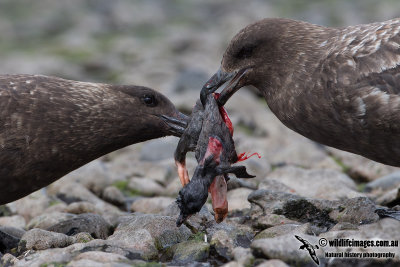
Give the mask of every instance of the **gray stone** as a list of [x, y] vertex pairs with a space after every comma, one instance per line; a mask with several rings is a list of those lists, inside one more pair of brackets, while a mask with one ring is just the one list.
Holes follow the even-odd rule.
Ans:
[[140, 159], [144, 161], [153, 161], [151, 162], [160, 161], [169, 158], [174, 155], [174, 152], [176, 147], [179, 140], [180, 139], [178, 139], [174, 137], [166, 137], [162, 139], [157, 139], [148, 141], [143, 143], [141, 150], [141, 154]]
[[62, 221], [68, 220], [76, 217], [76, 215], [74, 214], [62, 212], [54, 212], [50, 213], [46, 213], [35, 217], [31, 220], [29, 222], [27, 226], [27, 229], [31, 229], [36, 228], [45, 229]]
[[193, 262], [200, 261], [204, 261], [208, 258], [209, 254], [210, 244], [207, 243], [203, 241], [189, 240], [191, 241], [185, 241], [178, 244], [173, 248], [174, 252], [172, 262], [176, 264], [187, 264]]
[[56, 248], [65, 247], [70, 245], [74, 242], [74, 238], [64, 234], [52, 232], [40, 229], [33, 229], [26, 232], [22, 237], [19, 246], [19, 250], [22, 251], [33, 249], [36, 250], [43, 250], [51, 248]]
[[43, 214], [44, 210], [49, 207], [51, 203], [51, 199], [47, 196], [45, 195], [43, 190], [39, 190], [23, 198], [18, 200], [13, 203], [15, 207], [15, 213], [16, 213], [24, 217], [25, 221], [29, 221], [33, 218], [42, 214]]
[[125, 216], [112, 235], [107, 239], [107, 243], [127, 249], [137, 251], [141, 251], [144, 258], [151, 259], [156, 259], [158, 256], [158, 250], [162, 250], [168, 247], [181, 242], [187, 240], [191, 234], [190, 230], [186, 226], [176, 227], [176, 222], [174, 218], [167, 216], [148, 214], [135, 214], [130, 216]]
[[91, 265], [81, 265], [84, 263], [89, 263], [86, 261], [93, 261], [93, 262], [102, 264], [109, 263], [115, 263], [119, 262], [124, 261], [128, 262], [129, 261], [126, 257], [119, 254], [103, 252], [101, 251], [89, 251], [80, 254], [73, 259], [74, 260], [69, 263], [70, 266], [93, 266]]
[[238, 263], [246, 266], [247, 265], [251, 265], [252, 261], [254, 260], [254, 256], [252, 255], [251, 250], [250, 248], [245, 248], [238, 246], [239, 247], [235, 247], [232, 251], [232, 254], [234, 258], [234, 260]]
[[251, 215], [255, 219], [252, 224], [252, 227], [255, 229], [261, 230], [276, 226], [288, 224], [297, 224], [300, 222], [286, 218], [285, 216], [271, 213], [267, 213], [263, 214], [263, 213], [258, 212]]
[[68, 205], [65, 209], [66, 212], [74, 214], [91, 213], [102, 214], [103, 212], [100, 208], [96, 207], [96, 205], [90, 202], [84, 201], [80, 201], [78, 202], [74, 202]]
[[133, 177], [129, 180], [128, 187], [129, 189], [133, 190], [139, 194], [142, 195], [150, 196], [159, 195], [163, 193], [163, 187], [159, 184], [153, 180], [142, 178]]
[[0, 226], [11, 226], [21, 228], [25, 228], [26, 224], [24, 217], [23, 217], [20, 215], [14, 215], [12, 216], [8, 216], [0, 217]]
[[327, 149], [336, 159], [340, 161], [343, 166], [345, 167], [346, 171], [352, 178], [356, 180], [365, 182], [372, 181], [381, 177], [397, 171], [400, 169], [398, 168], [382, 164], [368, 159], [361, 156], [344, 151], [339, 150], [331, 147], [327, 147]]
[[176, 168], [175, 163], [172, 156], [170, 157], [157, 163], [153, 162], [141, 162], [140, 166], [143, 170], [144, 174], [145, 173], [143, 177], [153, 180], [158, 183], [164, 186], [168, 185], [170, 179], [178, 178], [176, 176]]
[[105, 163], [99, 160], [95, 160], [68, 174], [63, 178], [63, 182], [75, 182], [81, 184], [86, 187], [90, 191], [95, 193], [97, 196], [101, 196], [102, 192], [107, 186], [111, 184], [110, 173]]
[[74, 235], [81, 232], [86, 232], [90, 234], [95, 238], [104, 239], [108, 237], [110, 230], [111, 226], [98, 214], [93, 214], [88, 213], [84, 214], [80, 214], [75, 217], [71, 219], [65, 220], [58, 223], [47, 228], [48, 231], [51, 231], [61, 233], [68, 235]]
[[252, 239], [253, 239], [253, 235], [251, 231], [246, 231], [242, 229], [236, 229], [228, 231], [222, 229], [218, 230], [212, 234], [212, 238], [210, 244], [210, 245], [214, 247], [215, 251], [219, 256], [228, 260], [233, 260], [233, 250], [237, 247], [249, 247]]
[[279, 225], [272, 227], [266, 229], [257, 234], [254, 239], [256, 240], [259, 239], [268, 238], [272, 238], [277, 236], [284, 235], [294, 230], [299, 227], [299, 224], [281, 224], [283, 225]]
[[230, 180], [228, 181], [227, 186], [228, 191], [239, 188], [244, 187], [242, 188], [247, 188], [252, 190], [256, 190], [258, 187], [258, 182], [254, 179], [239, 179], [233, 176], [230, 176]]
[[250, 204], [247, 200], [249, 194], [253, 192], [253, 190], [245, 188], [239, 188], [232, 190], [228, 191], [227, 195], [228, 205], [228, 210], [230, 211], [237, 210], [241, 210], [250, 208]]
[[369, 192], [377, 190], [387, 191], [394, 188], [399, 186], [400, 184], [400, 172], [394, 172], [370, 182], [365, 185], [365, 191]]
[[[375, 212], [377, 207], [372, 201], [367, 198], [355, 198], [341, 201], [337, 201], [331, 205], [332, 211], [329, 216], [334, 220], [343, 223], [350, 223], [356, 225], [375, 222], [380, 218]], [[327, 207], [328, 205], [331, 203], [327, 203]]]
[[290, 193], [294, 193], [295, 190], [281, 182], [275, 179], [271, 179], [265, 178], [260, 183], [258, 187], [258, 189], [264, 189], [272, 191], [283, 192]]
[[149, 213], [153, 213], [153, 214], [162, 212], [165, 209], [170, 205], [175, 202], [175, 198], [165, 197], [153, 197], [149, 198], [143, 197], [145, 198], [140, 198], [134, 201], [131, 206], [131, 211], [136, 212]]
[[92, 212], [100, 213], [103, 218], [111, 224], [116, 217], [123, 213], [116, 207], [106, 202], [91, 192], [84, 186], [78, 183], [73, 182], [69, 182], [63, 183], [58, 181], [48, 186], [48, 194], [56, 196], [64, 201], [69, 204], [76, 202], [88, 202], [93, 204], [96, 210]]
[[16, 257], [11, 254], [7, 253], [3, 255], [0, 252], [0, 266], [15, 266], [18, 262], [19, 261]]
[[289, 267], [289, 265], [288, 265], [284, 262], [280, 260], [276, 259], [273, 259], [265, 261], [258, 265], [256, 266], [259, 267]]
[[376, 203], [380, 205], [387, 206], [391, 207], [392, 206], [400, 201], [400, 188], [395, 188], [389, 191], [388, 191], [378, 198], [376, 199]]
[[[32, 253], [28, 251], [28, 254], [22, 258], [17, 262], [16, 267], [39, 267], [49, 263], [65, 263], [71, 261], [72, 255], [68, 248], [56, 248], [41, 250], [36, 251]], [[57, 234], [56, 232], [52, 234]], [[36, 230], [34, 229], [29, 231]], [[39, 236], [38, 239], [39, 241]]]
[[[309, 170], [292, 166], [288, 166], [286, 167], [280, 168], [269, 174], [266, 178], [266, 180], [275, 180], [285, 185], [291, 189], [290, 192], [295, 193], [301, 196], [314, 198], [334, 200], [346, 198], [352, 198], [362, 196], [362, 194], [356, 191], [356, 184], [346, 175], [338, 171], [326, 169], [311, 169]], [[261, 182], [258, 189], [264, 189], [268, 187]]]
[[102, 193], [102, 198], [106, 201], [118, 206], [120, 206], [124, 205], [125, 201], [125, 197], [121, 191], [117, 188], [114, 186], [109, 186], [105, 188]]

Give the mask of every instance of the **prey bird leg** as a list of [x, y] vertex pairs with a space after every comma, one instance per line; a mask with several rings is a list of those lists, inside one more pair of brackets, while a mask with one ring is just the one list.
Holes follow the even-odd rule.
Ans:
[[177, 165], [177, 170], [182, 186], [184, 186], [190, 182], [189, 176], [188, 172], [186, 168], [186, 162], [185, 160], [182, 162], [175, 161], [176, 167]]

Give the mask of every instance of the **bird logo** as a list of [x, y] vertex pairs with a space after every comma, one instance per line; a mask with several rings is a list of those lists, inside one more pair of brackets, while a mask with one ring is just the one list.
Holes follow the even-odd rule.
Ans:
[[317, 265], [319, 265], [319, 260], [317, 256], [316, 255], [315, 249], [319, 249], [318, 245], [313, 246], [306, 240], [296, 235], [295, 234], [296, 239], [297, 239], [304, 244], [298, 248], [302, 250], [307, 250], [309, 252], [310, 256]]

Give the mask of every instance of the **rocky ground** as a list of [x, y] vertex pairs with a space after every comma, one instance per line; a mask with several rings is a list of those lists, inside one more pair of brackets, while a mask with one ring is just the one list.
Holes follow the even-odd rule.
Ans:
[[[376, 163], [358, 156], [316, 144], [291, 131], [281, 124], [268, 109], [266, 104], [251, 88], [240, 90], [226, 106], [235, 127], [234, 138], [238, 152], [258, 152], [263, 158], [252, 158], [243, 163], [256, 178], [245, 180], [232, 179], [228, 184], [229, 217], [219, 225], [214, 222], [210, 202], [184, 225], [177, 229], [175, 222], [179, 212], [174, 201], [181, 186], [174, 166], [173, 155], [178, 139], [173, 137], [150, 141], [125, 148], [105, 156], [77, 170], [44, 189], [13, 203], [0, 207], [0, 266], [163, 266], [316, 266], [306, 250], [298, 250], [302, 243], [296, 239], [295, 234], [315, 245], [324, 239], [346, 238], [364, 240], [400, 240], [400, 221], [383, 215], [377, 209], [400, 210], [400, 169]], [[36, 73], [88, 81], [138, 84], [160, 89], [184, 112], [189, 112], [198, 97], [201, 86], [218, 67], [225, 46], [232, 36], [243, 26], [260, 18], [282, 16], [328, 25], [344, 25], [392, 18], [400, 7], [398, 1], [354, 1], [352, 5], [344, 1], [305, 1], [283, 4], [278, 1], [252, 1], [245, 4], [238, 1], [107, 1], [60, 1], [44, 0], [20, 3], [10, 0], [0, 2], [0, 47], [0, 73]], [[392, 252], [397, 254], [391, 260], [383, 259], [326, 258], [324, 252], [341, 252], [347, 249], [319, 245], [316, 254], [322, 266], [373, 266], [384, 263], [388, 266], [398, 266], [400, 262], [400, 248], [351, 248], [350, 252]], [[188, 158], [189, 172], [193, 173], [196, 162], [192, 154]]]

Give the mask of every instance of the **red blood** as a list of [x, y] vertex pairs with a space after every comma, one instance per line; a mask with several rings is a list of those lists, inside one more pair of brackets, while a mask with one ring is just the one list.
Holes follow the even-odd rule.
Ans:
[[[233, 135], [233, 131], [234, 131], [232, 122], [231, 121], [227, 112], [223, 106], [219, 106], [219, 110], [222, 118], [229, 130], [231, 135]], [[214, 93], [214, 98], [217, 100], [219, 98], [220, 94], [218, 93]]]
[[258, 158], [261, 158], [261, 156], [256, 152], [250, 155], [247, 154], [246, 156], [246, 152], [245, 152], [243, 153], [242, 153], [238, 155], [238, 159], [237, 162], [244, 161], [255, 155], [257, 155]]
[[214, 156], [214, 160], [219, 164], [220, 160], [220, 156], [222, 152], [222, 144], [218, 139], [213, 137], [209, 137], [209, 140], [206, 152], [203, 158], [200, 163], [203, 164], [204, 164], [205, 159], [212, 155]]

